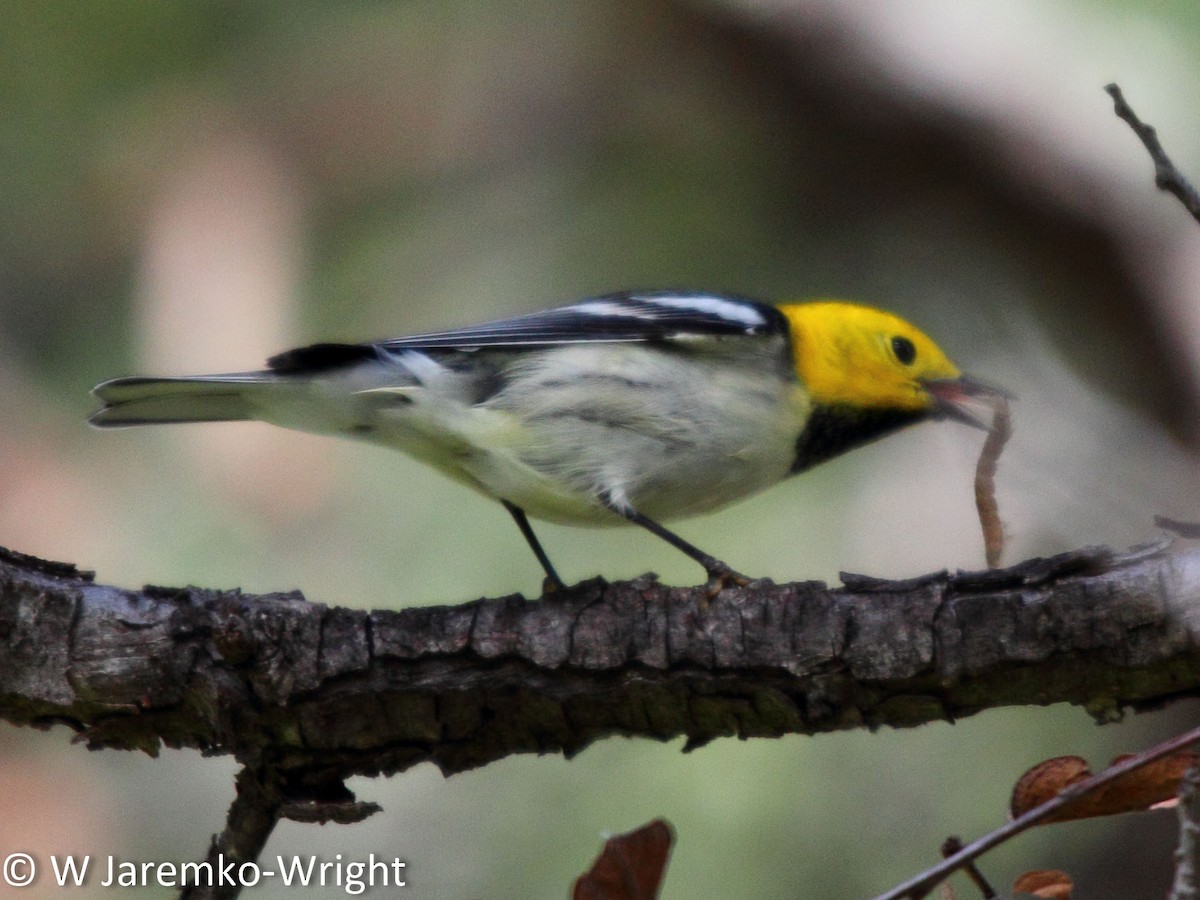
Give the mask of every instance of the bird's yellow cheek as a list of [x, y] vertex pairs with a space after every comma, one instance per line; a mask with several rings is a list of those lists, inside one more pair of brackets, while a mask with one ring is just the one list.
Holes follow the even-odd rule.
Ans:
[[911, 384], [911, 390], [913, 407], [917, 409], [931, 409], [935, 404], [934, 398], [921, 384]]
[[888, 408], [900, 411], [917, 413], [931, 410], [936, 404], [931, 394], [918, 382], [906, 382], [901, 384], [895, 384], [892, 388], [880, 392], [876, 395], [871, 403], [861, 405], [868, 405], [878, 408]]

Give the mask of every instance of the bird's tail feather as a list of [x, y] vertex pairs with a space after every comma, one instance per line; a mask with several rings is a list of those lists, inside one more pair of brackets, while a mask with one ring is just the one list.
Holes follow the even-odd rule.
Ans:
[[104, 405], [88, 419], [90, 424], [101, 429], [148, 424], [247, 420], [257, 417], [254, 395], [278, 382], [279, 377], [267, 372], [253, 372], [222, 375], [181, 377], [129, 377], [113, 379], [97, 386], [92, 392]]

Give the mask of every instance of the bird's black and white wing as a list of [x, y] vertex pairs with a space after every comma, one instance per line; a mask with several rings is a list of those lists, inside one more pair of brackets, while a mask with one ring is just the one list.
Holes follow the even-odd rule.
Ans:
[[657, 291], [640, 293], [626, 292], [592, 298], [572, 305], [451, 331], [420, 335], [382, 342], [381, 346], [388, 350], [550, 345], [568, 343], [645, 341], [713, 335], [769, 334], [778, 332], [783, 325], [783, 317], [774, 307], [746, 299], [710, 294]]
[[780, 335], [787, 332], [787, 320], [774, 306], [739, 297], [695, 292], [654, 291], [650, 292], [623, 292], [591, 298], [572, 305], [448, 331], [423, 334], [366, 344], [320, 344], [288, 351], [269, 360], [271, 369], [284, 372], [335, 367], [378, 355], [415, 351], [455, 350], [470, 351], [485, 348], [525, 348], [584, 343], [606, 343], [685, 340], [738, 335]]

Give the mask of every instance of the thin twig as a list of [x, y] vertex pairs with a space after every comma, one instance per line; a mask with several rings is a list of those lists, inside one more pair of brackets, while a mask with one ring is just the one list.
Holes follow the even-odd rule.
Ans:
[[1158, 187], [1175, 195], [1196, 220], [1200, 222], [1200, 193], [1176, 167], [1169, 158], [1158, 139], [1154, 128], [1140, 120], [1126, 101], [1118, 85], [1114, 83], [1106, 86], [1105, 90], [1113, 97], [1115, 113], [1130, 125], [1146, 148], [1154, 163], [1155, 169], [1155, 180]]
[[912, 900], [926, 896], [938, 883], [984, 853], [1047, 819], [1066, 806], [1089, 794], [1096, 789], [1154, 761], [1200, 741], [1200, 726], [1169, 740], [1085, 780], [1069, 786], [1053, 798], [966, 846], [960, 851], [889, 891], [878, 896], [874, 900]]
[[[964, 871], [967, 876], [980, 891], [984, 900], [994, 900], [998, 895], [972, 860], [964, 866]], [[947, 858], [959, 852], [964, 848], [960, 838], [956, 836], [950, 836], [944, 842], [941, 849], [943, 857]]]

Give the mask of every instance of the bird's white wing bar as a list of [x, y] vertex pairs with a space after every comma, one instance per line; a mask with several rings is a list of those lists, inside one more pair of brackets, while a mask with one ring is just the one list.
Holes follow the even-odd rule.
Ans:
[[742, 323], [750, 333], [762, 333], [758, 331], [768, 324], [768, 317], [763, 314], [762, 304], [744, 299], [705, 294], [679, 294], [661, 293], [652, 298], [654, 303], [671, 308], [698, 313], [708, 318], [713, 317], [733, 323]]

